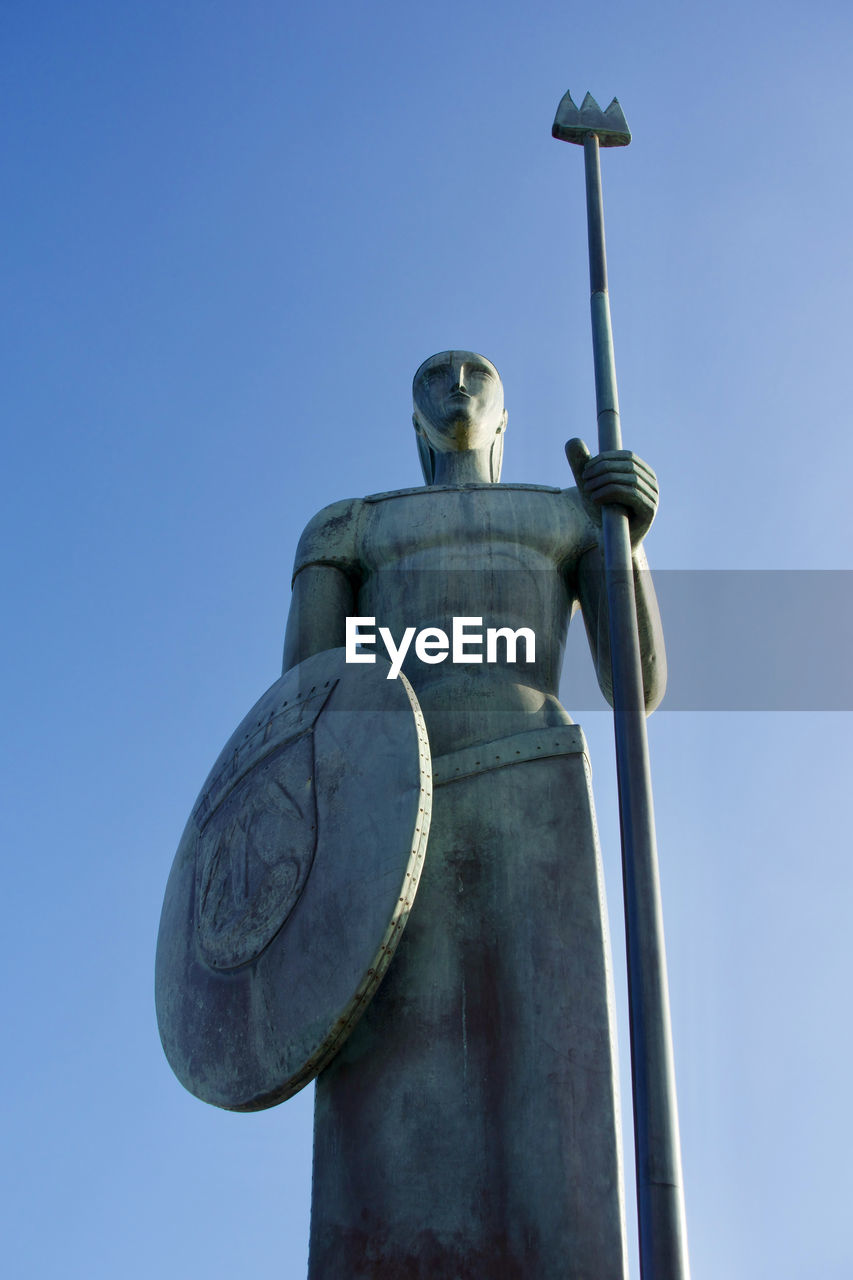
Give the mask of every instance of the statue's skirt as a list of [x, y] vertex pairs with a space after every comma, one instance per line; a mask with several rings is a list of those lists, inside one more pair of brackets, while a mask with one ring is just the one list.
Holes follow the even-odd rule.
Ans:
[[434, 759], [434, 810], [424, 873], [409, 922], [390, 969], [363, 1018], [339, 1055], [317, 1080], [309, 1280], [622, 1280], [627, 1275], [612, 1000], [603, 883], [584, 738], [578, 725], [521, 733]]

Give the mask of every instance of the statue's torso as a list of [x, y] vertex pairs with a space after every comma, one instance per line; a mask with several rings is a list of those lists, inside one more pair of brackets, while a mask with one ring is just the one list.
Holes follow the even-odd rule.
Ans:
[[357, 585], [357, 613], [389, 629], [398, 643], [407, 627], [440, 629], [452, 637], [453, 618], [483, 619], [468, 630], [485, 634], [488, 628], [531, 628], [536, 636], [535, 661], [526, 663], [523, 643], [518, 646], [515, 663], [508, 662], [504, 642], [497, 642], [497, 661], [480, 663], [421, 663], [412, 646], [402, 668], [417, 691], [427, 722], [435, 753], [527, 729], [571, 722], [556, 697], [568, 625], [575, 599], [576, 568], [581, 555], [595, 544], [595, 534], [575, 492], [521, 484], [408, 489], [333, 505], [311, 522], [297, 554], [297, 571], [309, 563], [331, 563], [343, 568]]

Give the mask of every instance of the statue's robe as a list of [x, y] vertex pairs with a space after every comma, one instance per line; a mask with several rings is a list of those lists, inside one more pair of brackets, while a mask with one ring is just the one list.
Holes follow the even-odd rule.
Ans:
[[300, 541], [294, 573], [316, 565], [347, 575], [356, 614], [373, 617], [399, 640], [406, 626], [452, 628], [452, 617], [482, 617], [482, 627], [532, 627], [536, 636], [535, 662], [424, 665], [410, 654], [404, 668], [420, 699], [430, 737], [434, 774], [433, 819], [421, 884], [407, 927], [387, 975], [347, 1044], [316, 1082], [310, 1280], [623, 1280], [627, 1274], [613, 1009], [603, 883], [584, 738], [556, 698], [569, 617], [578, 602], [580, 558], [597, 551], [597, 536], [576, 493], [535, 486], [476, 485], [409, 490], [333, 505], [313, 519]]

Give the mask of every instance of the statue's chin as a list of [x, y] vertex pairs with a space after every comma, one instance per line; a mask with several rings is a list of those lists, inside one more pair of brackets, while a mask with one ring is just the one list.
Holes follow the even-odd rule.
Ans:
[[446, 430], [442, 432], [437, 447], [440, 452], [473, 452], [487, 447], [492, 438], [491, 433], [483, 430], [481, 424], [471, 420], [469, 416], [460, 417], [448, 424]]

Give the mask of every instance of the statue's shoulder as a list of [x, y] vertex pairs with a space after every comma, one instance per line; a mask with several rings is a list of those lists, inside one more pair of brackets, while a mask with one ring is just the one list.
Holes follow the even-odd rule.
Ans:
[[593, 522], [577, 487], [573, 486], [559, 491], [558, 501], [567, 532], [565, 536], [567, 555], [567, 563], [576, 562], [588, 551], [599, 546], [600, 536], [599, 529]]
[[368, 520], [371, 510], [394, 505], [403, 501], [415, 504], [414, 511], [420, 502], [431, 503], [458, 499], [460, 495], [477, 494], [478, 501], [493, 504], [497, 511], [512, 512], [510, 518], [520, 522], [524, 526], [550, 530], [556, 544], [565, 545], [567, 554], [576, 556], [597, 543], [598, 535], [576, 487], [563, 488], [535, 483], [510, 482], [506, 483], [478, 483], [459, 485], [435, 485], [411, 487], [368, 495], [362, 501], [364, 516]]
[[[365, 504], [373, 505], [408, 497], [429, 497], [437, 492], [443, 492], [446, 487], [419, 485], [388, 491], [383, 491], [367, 495], [363, 500]], [[447, 486], [448, 491], [454, 487]]]
[[349, 572], [356, 568], [358, 561], [358, 528], [364, 504], [362, 499], [355, 498], [336, 501], [323, 508], [311, 518], [302, 533], [297, 546], [293, 573], [294, 577], [302, 569], [309, 565], [327, 564]]
[[589, 522], [589, 517], [585, 508], [579, 491], [576, 486], [560, 490], [559, 499], [564, 508], [570, 511], [574, 518], [584, 523]]
[[433, 499], [442, 495], [458, 495], [462, 493], [476, 493], [501, 500], [507, 495], [518, 494], [529, 494], [552, 495], [558, 498], [564, 495], [577, 493], [576, 489], [562, 490], [558, 487], [531, 483], [487, 483], [483, 482], [448, 485], [422, 485], [371, 494], [362, 499], [365, 504], [378, 504], [392, 500], [410, 497]]
[[537, 509], [552, 513], [562, 521], [569, 520], [576, 531], [585, 530], [589, 523], [589, 517], [577, 487], [573, 486], [567, 488], [529, 483], [508, 483], [491, 486], [495, 491], [518, 495], [522, 501], [529, 497], [530, 503]]

